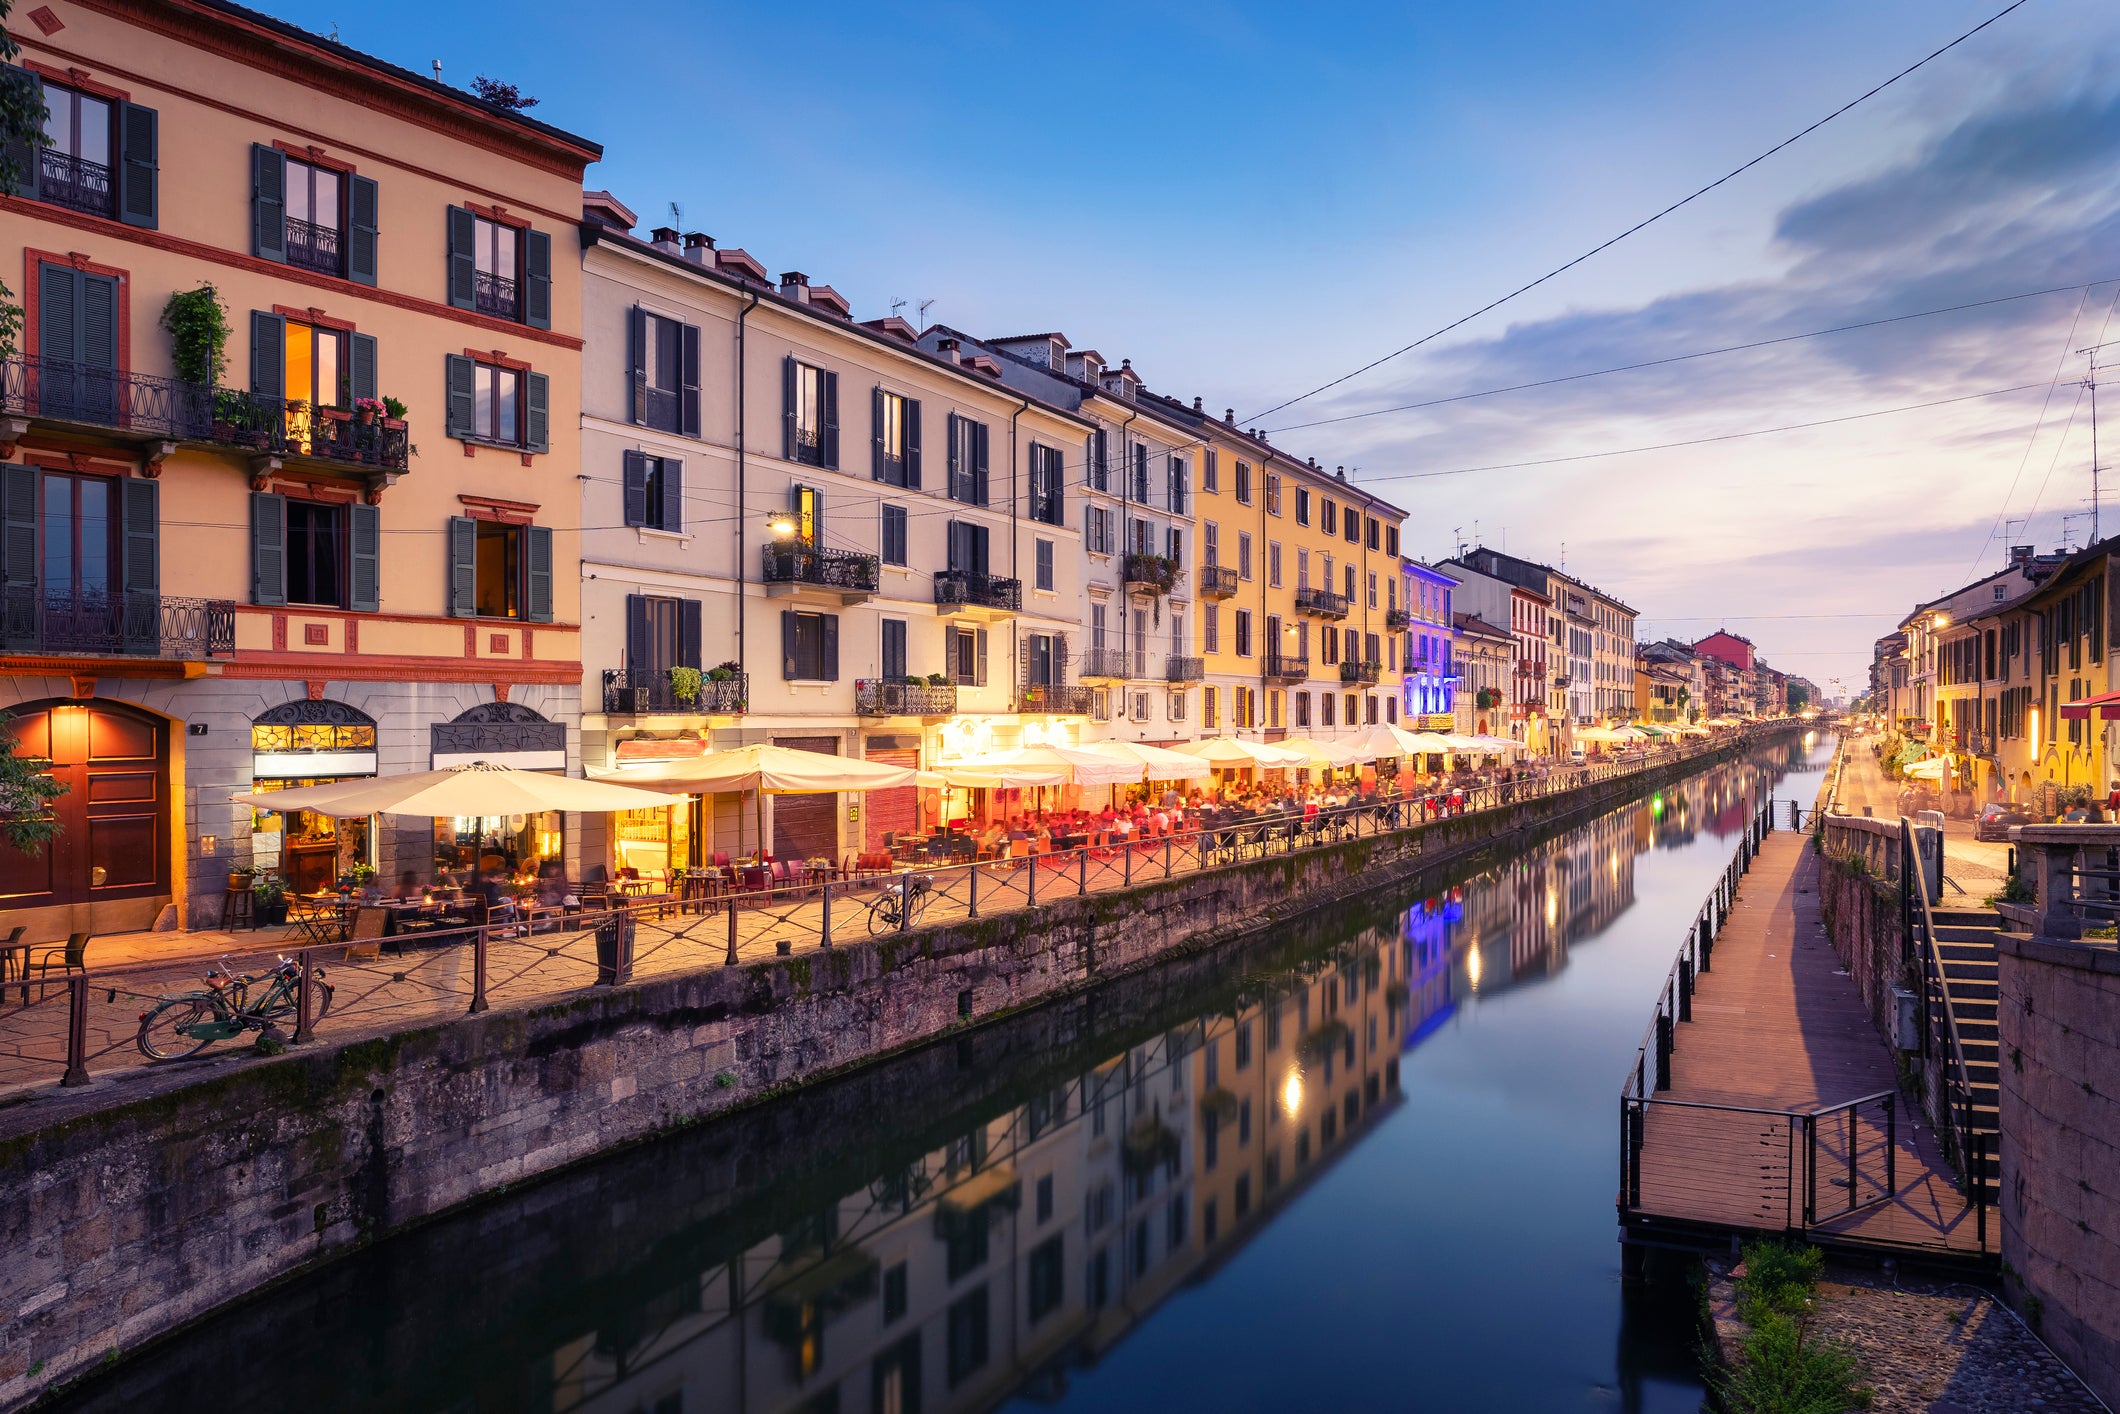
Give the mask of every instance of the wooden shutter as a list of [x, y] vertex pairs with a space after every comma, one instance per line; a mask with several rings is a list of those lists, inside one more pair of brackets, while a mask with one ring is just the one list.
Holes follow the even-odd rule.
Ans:
[[697, 437], [701, 434], [700, 388], [700, 327], [686, 324], [681, 326], [680, 419], [679, 430], [684, 436]]
[[253, 144], [253, 254], [262, 259], [285, 263], [285, 191], [286, 179], [284, 155], [275, 149], [261, 144]]
[[347, 180], [347, 243], [346, 262], [347, 278], [356, 283], [372, 286], [377, 283], [379, 204], [378, 185], [374, 179], [350, 175]]
[[990, 482], [989, 473], [989, 429], [986, 423], [974, 423], [973, 444], [973, 487], [975, 503], [983, 506], [989, 503]]
[[988, 678], [988, 631], [984, 628], [974, 630], [975, 648], [974, 686], [986, 686]]
[[905, 422], [905, 454], [906, 484], [909, 489], [920, 489], [922, 484], [921, 475], [922, 444], [921, 439], [921, 402], [915, 399], [904, 399], [903, 403]]
[[529, 371], [524, 374], [525, 409], [524, 442], [526, 449], [533, 453], [549, 452], [549, 376]]
[[552, 622], [554, 617], [554, 556], [553, 533], [550, 527], [534, 526], [524, 527], [527, 568], [526, 617], [531, 622]]
[[783, 679], [794, 680], [797, 676], [797, 640], [796, 615], [794, 611], [782, 610], [781, 617], [783, 670]]
[[285, 321], [281, 316], [261, 311], [253, 311], [251, 315], [251, 390], [260, 396], [277, 402], [284, 398], [285, 355]]
[[[115, 279], [105, 276], [83, 274], [80, 283], [80, 334], [74, 360], [86, 368], [114, 373], [118, 368], [119, 332], [117, 326], [118, 291]], [[97, 380], [98, 386], [84, 390], [92, 401], [115, 411], [115, 381]]]
[[663, 462], [662, 497], [663, 529], [672, 532], [681, 531], [684, 527], [683, 502], [683, 461], [665, 458]]
[[823, 394], [822, 466], [829, 469], [838, 469], [840, 465], [839, 430], [839, 374], [825, 370], [821, 375]]
[[[10, 132], [4, 146], [0, 146], [0, 174], [7, 178], [6, 190], [12, 194], [34, 199], [39, 195], [39, 147], [32, 138], [30, 129], [26, 127], [17, 132], [10, 123]], [[12, 66], [0, 66], [0, 83], [16, 91], [8, 94], [6, 99], [19, 105], [16, 111], [28, 113], [45, 111], [41, 78], [32, 71]]]
[[281, 605], [286, 604], [285, 497], [254, 492], [251, 497], [253, 578], [252, 603], [259, 605]]
[[968, 553], [965, 547], [964, 522], [951, 521], [946, 524], [946, 569], [951, 572], [962, 572], [968, 568]]
[[970, 500], [969, 468], [962, 465], [960, 427], [966, 420], [951, 411], [946, 418], [946, 493], [951, 499]]
[[872, 480], [880, 481], [884, 480], [884, 467], [885, 453], [883, 432], [885, 417], [885, 391], [879, 386], [872, 387]]
[[837, 681], [839, 677], [839, 616], [835, 614], [823, 614], [819, 616], [821, 626], [820, 645], [820, 677], [827, 681]]
[[552, 284], [551, 271], [551, 236], [547, 233], [526, 229], [521, 232], [524, 276], [521, 309], [524, 324], [534, 328], [547, 329], [551, 327]]
[[629, 688], [642, 688], [648, 685], [646, 679], [656, 666], [652, 658], [647, 595], [628, 594], [625, 603], [625, 664]]
[[[71, 364], [79, 357], [78, 314], [82, 274], [68, 267], [41, 263], [38, 284], [39, 318], [39, 358], [46, 365]], [[52, 389], [45, 389], [45, 399], [50, 402]]]
[[623, 521], [626, 526], [642, 526], [646, 524], [646, 458], [641, 452], [628, 450], [624, 453], [622, 476]]
[[629, 421], [644, 426], [647, 421], [647, 375], [646, 364], [648, 332], [646, 311], [636, 304], [628, 314], [628, 337]]
[[783, 460], [794, 460], [796, 452], [796, 405], [798, 366], [793, 356], [783, 356]]
[[697, 599], [685, 598], [679, 600], [678, 666], [703, 669], [703, 602]]
[[374, 335], [354, 333], [350, 337], [350, 377], [352, 397], [374, 399], [378, 398], [378, 345]]
[[475, 407], [475, 367], [473, 359], [462, 355], [445, 355], [445, 436], [466, 440], [474, 437]]
[[990, 574], [989, 545], [989, 528], [982, 525], [972, 525], [967, 527], [969, 533], [967, 538], [973, 556], [970, 568], [980, 576], [984, 577]]
[[447, 264], [446, 279], [448, 304], [453, 308], [474, 309], [476, 302], [476, 270], [475, 249], [477, 220], [473, 212], [465, 208], [452, 206], [447, 209]]
[[0, 647], [15, 649], [34, 648], [37, 637], [36, 597], [38, 533], [37, 505], [41, 474], [34, 468], [17, 464], [0, 465]]
[[357, 503], [349, 506], [349, 552], [348, 608], [355, 611], [376, 612], [380, 607], [380, 511], [378, 507]]
[[151, 229], [156, 227], [158, 219], [158, 116], [156, 110], [127, 102], [119, 105], [120, 185], [118, 215], [125, 224]]
[[476, 577], [477, 521], [464, 517], [450, 517], [447, 523], [447, 535], [448, 615], [452, 617], [476, 617]]
[[121, 537], [121, 582], [124, 593], [124, 608], [121, 618], [123, 639], [143, 649], [160, 642], [158, 481], [141, 478], [128, 478], [118, 482]]

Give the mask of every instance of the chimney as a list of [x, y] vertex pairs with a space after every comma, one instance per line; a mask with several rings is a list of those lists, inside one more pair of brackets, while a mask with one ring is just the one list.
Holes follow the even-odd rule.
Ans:
[[791, 271], [782, 273], [779, 278], [780, 282], [779, 291], [784, 297], [800, 303], [808, 303], [808, 277], [801, 272]]
[[1345, 466], [1336, 466], [1336, 475], [1338, 479], [1344, 481], [1346, 478]]
[[961, 363], [959, 340], [952, 338], [942, 338], [937, 343], [937, 353], [944, 360], [954, 365]]
[[683, 241], [683, 257], [695, 263], [711, 267], [716, 264], [714, 254], [715, 248], [713, 239], [704, 233], [698, 232], [684, 234]]
[[1235, 426], [1234, 412], [1233, 408], [1225, 408], [1225, 423], [1231, 426]]
[[1196, 396], [1192, 405], [1193, 411], [1197, 414], [1203, 413], [1203, 401], [1201, 397]]
[[2027, 566], [2033, 561], [2035, 547], [2031, 545], [2014, 545], [2009, 548], [2009, 564], [2012, 569]]
[[657, 249], [673, 255], [679, 254], [679, 233], [672, 227], [657, 227], [651, 231], [651, 243]]

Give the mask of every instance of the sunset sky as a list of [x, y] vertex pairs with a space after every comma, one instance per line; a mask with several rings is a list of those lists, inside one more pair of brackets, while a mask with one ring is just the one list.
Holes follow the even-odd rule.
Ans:
[[[2120, 5], [2036, 0], [1893, 88], [1660, 224], [1435, 344], [1261, 420], [1258, 413], [1459, 318], [1772, 146], [2000, 9], [2005, 0], [1721, 5], [1532, 3], [1505, 7], [841, 5], [519, 4], [506, 26], [462, 7], [303, 0], [276, 7], [287, 18], [457, 84], [487, 72], [542, 98], [535, 115], [603, 141], [610, 157], [589, 173], [655, 224], [676, 223], [838, 288], [865, 319], [932, 298], [928, 318], [993, 335], [1053, 330], [1136, 367], [1156, 390], [1226, 408], [1407, 507], [1412, 553], [1439, 558], [1475, 536], [1590, 579], [1642, 611], [1644, 636], [1697, 636], [1727, 622], [1786, 670], [1861, 690], [1870, 641], [1909, 608], [1999, 564], [2007, 541], [2053, 547], [2089, 503], [2090, 424], [2077, 351], [2120, 329]], [[1984, 308], [1409, 411], [1326, 419], [2044, 289]], [[1834, 425], [1622, 455], [1584, 456], [1860, 415]], [[2120, 442], [2120, 386], [2108, 401], [2107, 446]]]

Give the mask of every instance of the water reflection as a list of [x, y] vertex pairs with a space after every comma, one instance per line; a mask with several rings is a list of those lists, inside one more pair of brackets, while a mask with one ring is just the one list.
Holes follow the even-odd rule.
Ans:
[[[1139, 1327], [1183, 1289], [1208, 1302], [1235, 1300], [1223, 1270], [1402, 1109], [1401, 1062], [1475, 1002], [1523, 1010], [1509, 993], [1564, 976], [1573, 951], [1634, 908], [1639, 858], [1741, 830], [1753, 800], [1802, 757], [1798, 753], [1725, 767], [1529, 848], [1495, 867], [1233, 955], [1193, 959], [867, 1071], [858, 1077], [539, 1185], [342, 1263], [121, 1369], [72, 1401], [75, 1409], [251, 1407], [300, 1387], [312, 1414], [357, 1410], [515, 1411], [833, 1411], [914, 1414], [990, 1408], [1017, 1393], [1035, 1400], [1168, 1407], [1140, 1381], [1113, 1386], [1119, 1346], [1176, 1362], [1204, 1357]], [[1369, 1397], [1394, 1389], [1397, 1312], [1377, 1310], [1333, 1375]], [[1358, 1241], [1300, 1258], [1284, 1282], [1410, 1281]], [[1410, 1198], [1362, 1215], [1379, 1239], [1438, 1242], [1453, 1217]], [[1643, 1378], [1686, 1383], [1652, 1336], [1622, 1334], [1617, 1379], [1634, 1407]], [[1560, 1068], [1605, 1078], [1616, 1052], [1562, 1058]], [[1257, 1374], [1237, 1346], [1209, 1354], [1237, 1381]], [[1685, 920], [1653, 920], [1665, 962]], [[1466, 1134], [1426, 1134], [1443, 1165]], [[1560, 1180], [1597, 1185], [1607, 1164], [1579, 1175], [1556, 1158]], [[1598, 1276], [1583, 1299], [1602, 1314], [1614, 1305]], [[1461, 1351], [1465, 1379], [1497, 1350]], [[1488, 1235], [1504, 1268], [1515, 1259], [1505, 1233]], [[1315, 1389], [1320, 1406], [1363, 1402]]]

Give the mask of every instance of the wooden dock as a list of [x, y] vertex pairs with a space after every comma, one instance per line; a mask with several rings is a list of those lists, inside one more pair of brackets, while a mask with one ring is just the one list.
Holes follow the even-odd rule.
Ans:
[[1697, 975], [1688, 1018], [1673, 1024], [1669, 1087], [1639, 1101], [1639, 1160], [1630, 1172], [1623, 1167], [1622, 1226], [1627, 1241], [1697, 1244], [1737, 1233], [1798, 1231], [1827, 1244], [1980, 1259], [1998, 1245], [1999, 1217], [1967, 1204], [1919, 1106], [1898, 1089], [1894, 1058], [1831, 946], [1820, 916], [1817, 857], [1806, 835], [1786, 830], [1767, 833], [1711, 951], [1711, 967]]

